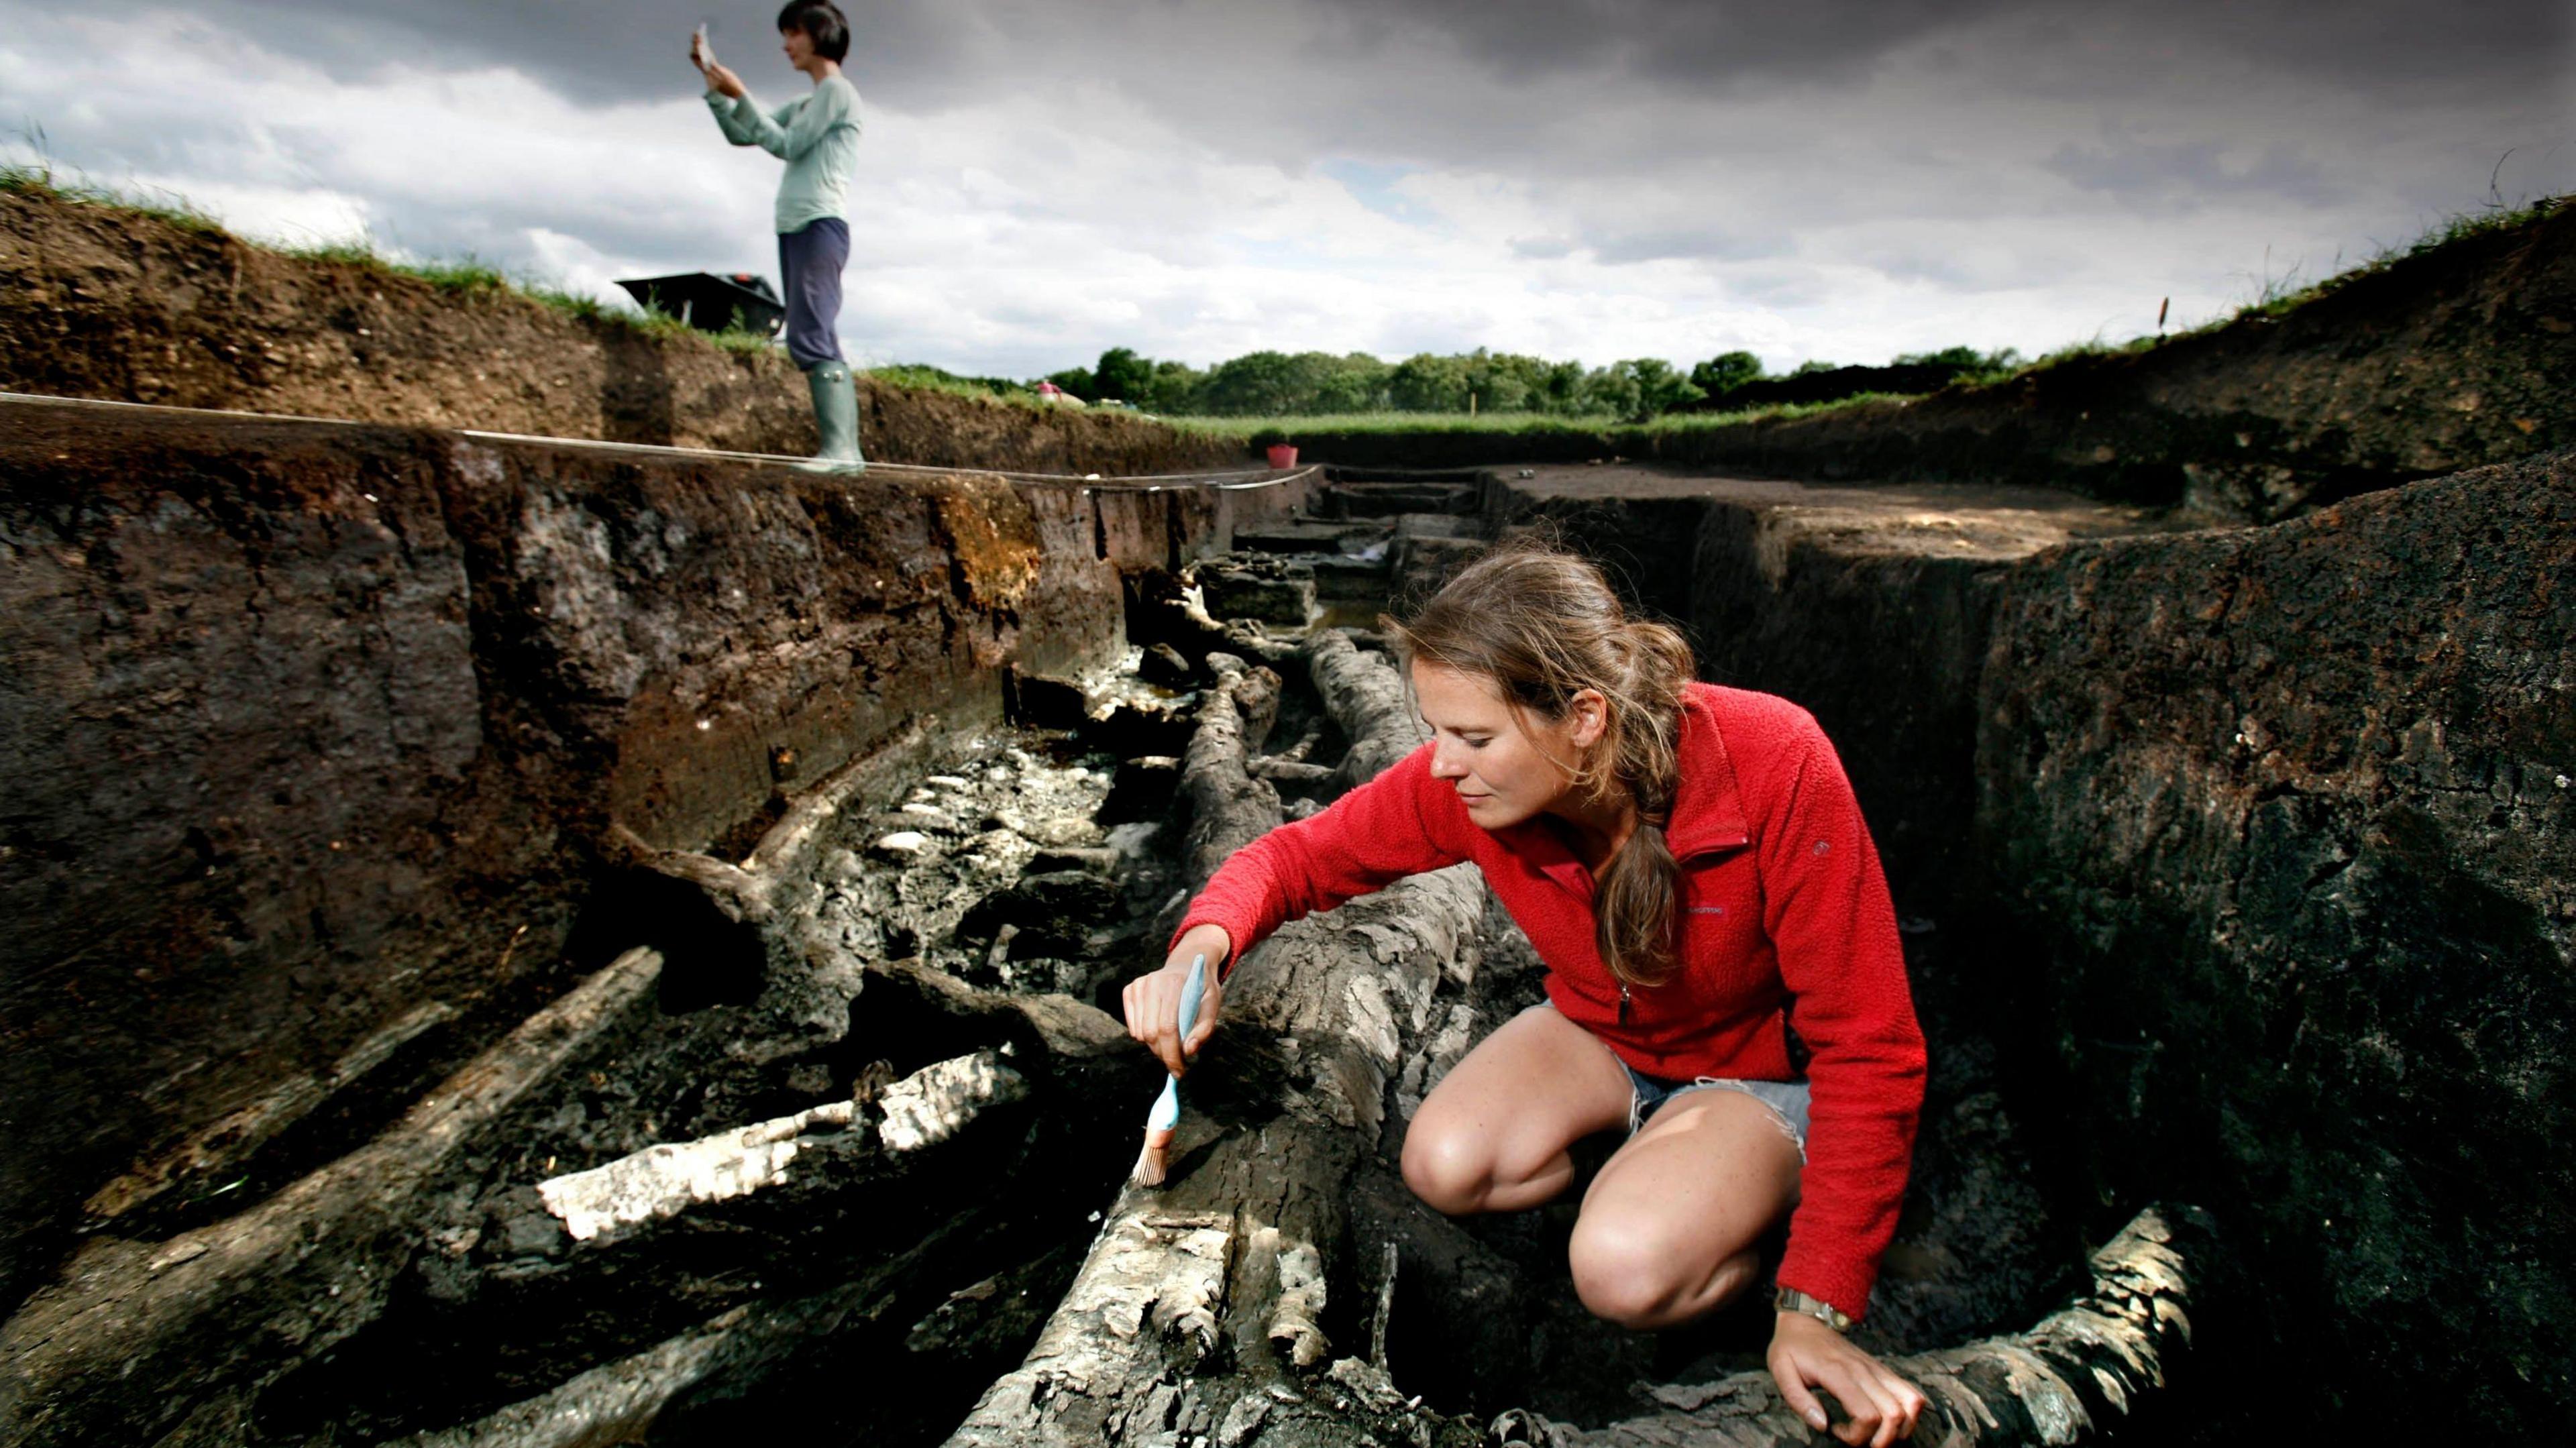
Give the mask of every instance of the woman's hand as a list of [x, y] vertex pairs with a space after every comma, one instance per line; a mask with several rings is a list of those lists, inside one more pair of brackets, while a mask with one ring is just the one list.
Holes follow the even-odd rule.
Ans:
[[1827, 1414], [1810, 1387], [1830, 1390], [1850, 1417], [1829, 1429], [1846, 1444], [1885, 1448], [1899, 1438], [1910, 1437], [1928, 1400], [1923, 1393], [1821, 1321], [1803, 1314], [1779, 1312], [1767, 1363], [1788, 1405], [1816, 1431], [1829, 1431]]
[[[1150, 1046], [1173, 1076], [1184, 1075], [1190, 1058], [1209, 1037], [1217, 1020], [1222, 993], [1219, 977], [1232, 949], [1229, 935], [1219, 926], [1202, 924], [1182, 936], [1163, 968], [1129, 982], [1122, 993], [1126, 1023], [1131, 1037]], [[1204, 954], [1207, 964], [1199, 1017], [1184, 1037], [1176, 1017], [1194, 957]]]
[[741, 99], [746, 93], [744, 87], [734, 72], [720, 63], [708, 62], [701, 69], [709, 89], [732, 98]]

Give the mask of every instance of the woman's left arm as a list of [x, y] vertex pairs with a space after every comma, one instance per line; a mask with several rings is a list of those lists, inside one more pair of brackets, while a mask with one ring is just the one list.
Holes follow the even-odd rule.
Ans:
[[[1791, 1000], [1791, 1023], [1810, 1049], [1810, 1125], [1806, 1167], [1778, 1280], [1856, 1319], [1862, 1315], [1901, 1208], [1922, 1099], [1927, 1055], [1913, 1010], [1894, 910], [1877, 854], [1837, 755], [1820, 729], [1801, 713], [1793, 765], [1767, 803], [1758, 840], [1765, 920]], [[1886, 1391], [1895, 1383], [1906, 1432], [1922, 1397], [1848, 1343], [1816, 1339], [1784, 1317], [1772, 1364], [1794, 1406], [1814, 1404], [1781, 1368], [1833, 1363]], [[1858, 1420], [1865, 1405], [1846, 1402]]]
[[776, 118], [784, 127], [780, 146], [770, 148], [785, 159], [794, 160], [812, 150], [835, 128], [844, 125], [858, 127], [854, 89], [844, 81], [819, 85], [791, 114], [783, 107]]

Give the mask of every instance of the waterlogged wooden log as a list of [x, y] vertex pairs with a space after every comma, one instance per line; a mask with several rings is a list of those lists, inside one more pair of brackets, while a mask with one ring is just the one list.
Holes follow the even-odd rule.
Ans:
[[[1230, 1108], [1221, 1119], [1186, 1109], [1166, 1186], [1123, 1191], [1075, 1281], [1021, 1367], [994, 1383], [950, 1441], [952, 1446], [1244, 1443], [1475, 1442], [1480, 1430], [1409, 1404], [1367, 1360], [1336, 1352], [1325, 1331], [1333, 1251], [1344, 1240], [1350, 1180], [1376, 1145], [1391, 1077], [1436, 1021], [1432, 998], [1442, 982], [1473, 972], [1486, 894], [1471, 866], [1419, 877], [1288, 925], [1249, 954], [1230, 982], [1221, 1031], [1185, 1089], [1185, 1101], [1213, 1096]], [[1363, 686], [1341, 689], [1343, 728], [1355, 738], [1387, 732], [1401, 692]], [[1194, 879], [1216, 862], [1193, 853]], [[1239, 679], [1243, 666], [1229, 658], [1219, 667]], [[1240, 754], [1223, 759], [1241, 777]]]
[[1305, 659], [1315, 686], [1328, 711], [1353, 742], [1339, 768], [1339, 777], [1347, 786], [1366, 782], [1409, 754], [1428, 737], [1406, 696], [1403, 679], [1383, 655], [1358, 649], [1347, 635], [1337, 630], [1323, 630], [1312, 636], [1305, 646]]
[[1279, 680], [1268, 668], [1250, 667], [1230, 654], [1211, 653], [1207, 661], [1217, 680], [1202, 694], [1197, 725], [1182, 761], [1179, 791], [1192, 812], [1182, 856], [1187, 877], [1194, 885], [1205, 881], [1226, 858], [1283, 821], [1280, 799], [1273, 785], [1250, 776], [1246, 764], [1258, 741], [1238, 703], [1238, 694], [1269, 695], [1274, 716]]
[[[1123, 1191], [1077, 1278], [1022, 1365], [993, 1384], [949, 1441], [949, 1448], [1165, 1448], [1183, 1443], [1317, 1445], [1408, 1443], [1458, 1448], [1482, 1442], [1482, 1429], [1464, 1419], [1444, 1417], [1397, 1391], [1380, 1368], [1331, 1342], [1324, 1331], [1332, 1253], [1345, 1238], [1349, 1183], [1374, 1138], [1350, 1124], [1372, 1114], [1346, 1098], [1330, 1113], [1312, 1110], [1315, 1097], [1362, 1081], [1356, 1073], [1332, 1071], [1313, 1093], [1285, 1093], [1285, 1108], [1266, 1120], [1217, 1123], [1185, 1115], [1167, 1186]], [[1294, 923], [1281, 934], [1329, 935], [1329, 916]], [[1264, 969], [1257, 952], [1237, 977]]]
[[[2135, 1410], [2141, 1399], [2166, 1387], [2167, 1366], [2190, 1342], [2191, 1261], [2215, 1249], [2207, 1216], [2192, 1207], [2157, 1207], [2144, 1210], [2091, 1258], [2093, 1282], [2064, 1307], [2022, 1334], [1888, 1360], [1887, 1366], [1922, 1388], [1932, 1401], [1910, 1442], [1928, 1448], [2002, 1448], [2006, 1445], [2072, 1445], [2095, 1441]], [[1496, 1441], [1563, 1448], [1770, 1448], [1814, 1444], [1819, 1438], [1784, 1405], [1768, 1372], [1751, 1372], [1708, 1384], [1661, 1386], [1650, 1390], [1665, 1410], [1585, 1432], [1516, 1409], [1492, 1425]]]
[[934, 716], [911, 721], [895, 735], [789, 799], [781, 815], [740, 864], [691, 850], [655, 846], [622, 823], [612, 820], [607, 827], [603, 854], [630, 866], [678, 881], [702, 892], [728, 920], [757, 926], [769, 922], [793, 906], [780, 896], [790, 883], [808, 878], [808, 859], [827, 826], [857, 797], [882, 787], [897, 771], [916, 760], [938, 722]]
[[1181, 594], [1181, 615], [1192, 636], [1179, 642], [1183, 651], [1202, 653], [1220, 650], [1274, 665], [1284, 665], [1297, 659], [1300, 650], [1296, 643], [1271, 638], [1259, 624], [1240, 619], [1218, 620], [1207, 611], [1194, 593]]
[[821, 1293], [799, 1298], [759, 1300], [738, 1305], [644, 1351], [577, 1374], [546, 1393], [518, 1402], [470, 1423], [417, 1434], [387, 1448], [597, 1448], [601, 1445], [642, 1441], [676, 1403], [702, 1384], [758, 1376], [778, 1363], [814, 1351], [815, 1344], [872, 1324], [900, 1302], [923, 1258], [975, 1249], [986, 1232], [969, 1219], [944, 1224], [910, 1251]]
[[0, 1441], [15, 1445], [237, 1442], [245, 1436], [247, 1407], [262, 1387], [347, 1338], [381, 1312], [431, 1205], [424, 1188], [457, 1151], [649, 997], [663, 966], [659, 954], [641, 948], [621, 956], [450, 1077], [380, 1137], [236, 1216], [157, 1244], [99, 1239], [0, 1329]]
[[1247, 761], [1247, 771], [1256, 778], [1304, 787], [1322, 786], [1332, 782], [1339, 776], [1336, 768], [1273, 756], [1260, 756]]
[[140, 1165], [98, 1190], [84, 1206], [89, 1215], [102, 1221], [117, 1218], [159, 1199], [174, 1187], [234, 1167], [385, 1062], [410, 1041], [456, 1017], [454, 1008], [438, 1000], [416, 1007], [345, 1052], [327, 1072], [292, 1075], [250, 1105], [229, 1114], [169, 1152]]

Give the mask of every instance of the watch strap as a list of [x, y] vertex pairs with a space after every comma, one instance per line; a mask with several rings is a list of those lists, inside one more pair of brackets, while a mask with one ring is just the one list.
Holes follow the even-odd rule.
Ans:
[[1775, 1311], [1812, 1317], [1839, 1333], [1848, 1333], [1853, 1325], [1852, 1319], [1830, 1304], [1796, 1289], [1784, 1286], [1778, 1289], [1774, 1302]]

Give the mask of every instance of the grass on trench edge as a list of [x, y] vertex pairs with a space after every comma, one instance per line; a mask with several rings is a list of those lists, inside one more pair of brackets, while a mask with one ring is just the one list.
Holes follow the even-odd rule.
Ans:
[[19, 193], [146, 217], [198, 235], [225, 236], [257, 249], [300, 260], [339, 265], [418, 280], [451, 297], [518, 296], [585, 321], [622, 326], [655, 337], [695, 340], [735, 354], [774, 351], [777, 345], [770, 335], [738, 328], [706, 333], [660, 313], [629, 310], [565, 289], [548, 277], [508, 273], [469, 252], [457, 258], [414, 260], [387, 254], [369, 236], [303, 245], [273, 245], [234, 236], [221, 221], [172, 192], [157, 200], [84, 182], [65, 182], [46, 167], [0, 165], [0, 194]]
[[[1895, 400], [1911, 395], [1868, 393], [1816, 404], [1791, 404], [1724, 412], [1670, 413], [1642, 422], [1536, 413], [1447, 414], [1384, 412], [1285, 417], [1209, 416], [1146, 416], [1183, 431], [1261, 445], [1329, 433], [1392, 434], [1397, 433], [1592, 436], [1701, 430], [1796, 417]], [[2015, 380], [2074, 360], [2129, 355], [2217, 331], [2254, 316], [2275, 319], [2403, 262], [2476, 237], [2523, 227], [2576, 203], [2573, 195], [2545, 197], [2519, 205], [2495, 202], [2436, 224], [2409, 242], [2386, 245], [2360, 263], [2304, 286], [2294, 286], [2295, 269], [2279, 278], [2264, 277], [2254, 300], [2197, 327], [2110, 343], [2097, 337], [2050, 352], [2018, 368], [1963, 375], [1952, 385], [1983, 386]], [[519, 296], [582, 320], [672, 340], [689, 339], [737, 354], [775, 351], [778, 343], [769, 335], [737, 329], [705, 333], [661, 313], [621, 309], [532, 274], [511, 275], [474, 256], [418, 261], [387, 256], [367, 237], [298, 247], [269, 245], [236, 237], [242, 244], [300, 259], [354, 266], [421, 280], [452, 296]], [[50, 166], [0, 165], [0, 194], [25, 193], [142, 216], [192, 233], [230, 236], [223, 222], [174, 192], [139, 194], [58, 178]], [[962, 377], [929, 365], [891, 364], [864, 369], [868, 376], [888, 384], [1040, 410], [1050, 407], [1030, 389], [1007, 379]]]
[[1519, 413], [1414, 413], [1393, 411], [1284, 417], [1167, 415], [1157, 419], [1183, 430], [1260, 445], [1337, 434], [1440, 434], [1575, 437], [1609, 441], [1625, 437], [1702, 431], [1768, 420], [1783, 420], [1908, 399], [1915, 394], [1867, 393], [1809, 404], [1777, 404], [1720, 412], [1668, 413], [1641, 421], [1614, 416]]

